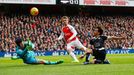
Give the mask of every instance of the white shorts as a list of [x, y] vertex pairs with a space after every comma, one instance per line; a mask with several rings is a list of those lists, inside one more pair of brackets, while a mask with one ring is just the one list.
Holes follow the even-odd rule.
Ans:
[[75, 47], [79, 49], [83, 48], [85, 52], [86, 48], [87, 47], [83, 46], [83, 45], [78, 39], [77, 37], [76, 40], [73, 41], [69, 43], [67, 43], [67, 50], [70, 50], [70, 48], [73, 52], [75, 49]]

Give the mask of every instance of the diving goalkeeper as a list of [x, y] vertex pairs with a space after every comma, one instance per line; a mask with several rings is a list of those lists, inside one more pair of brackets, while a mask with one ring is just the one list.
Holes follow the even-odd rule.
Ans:
[[29, 64], [42, 64], [49, 65], [60, 64], [64, 62], [61, 60], [53, 62], [51, 61], [43, 60], [35, 58], [35, 55], [33, 51], [31, 50], [34, 48], [34, 44], [29, 40], [25, 42], [24, 41], [23, 43], [21, 38], [17, 38], [15, 41], [16, 45], [17, 45], [16, 48], [17, 58], [13, 58], [12, 56], [12, 59], [19, 59], [19, 58], [23, 60], [24, 63]]

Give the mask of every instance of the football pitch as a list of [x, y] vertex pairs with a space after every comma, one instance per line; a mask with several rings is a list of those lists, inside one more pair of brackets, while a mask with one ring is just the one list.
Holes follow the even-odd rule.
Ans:
[[12, 60], [9, 58], [0, 58], [0, 75], [134, 75], [134, 54], [114, 54], [110, 55], [107, 55], [107, 58], [110, 60], [111, 64], [94, 64], [84, 65], [81, 63], [85, 60], [80, 60], [80, 63], [72, 63], [71, 61], [71, 57], [67, 55], [68, 56], [46, 56], [36, 57], [42, 59], [55, 61], [56, 60], [63, 59], [64, 61], [64, 63], [63, 64], [55, 65], [31, 65], [23, 64], [22, 60]]

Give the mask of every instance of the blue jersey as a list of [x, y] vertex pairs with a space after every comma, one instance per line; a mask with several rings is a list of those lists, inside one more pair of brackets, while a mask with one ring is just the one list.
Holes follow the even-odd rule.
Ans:
[[23, 62], [28, 64], [37, 63], [37, 61], [35, 57], [35, 55], [33, 51], [28, 51], [25, 47], [24, 49], [20, 49], [20, 47], [18, 45], [16, 48], [17, 57], [21, 58], [22, 60], [23, 58]]

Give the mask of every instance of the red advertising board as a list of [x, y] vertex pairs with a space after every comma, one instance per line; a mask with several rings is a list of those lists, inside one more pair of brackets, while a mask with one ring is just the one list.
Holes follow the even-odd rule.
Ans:
[[115, 3], [115, 5], [127, 5], [128, 2], [125, 0], [116, 0]]
[[134, 0], [79, 0], [80, 3], [78, 4], [83, 5], [91, 5], [104, 6], [102, 5], [107, 6], [134, 6]]
[[95, 4], [96, 0], [84, 0], [84, 4]]
[[110, 5], [112, 1], [110, 0], [100, 0], [100, 4], [105, 5]]

